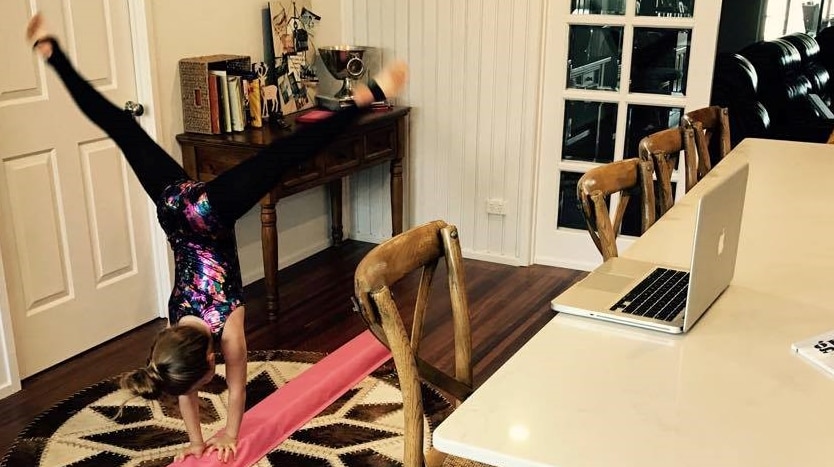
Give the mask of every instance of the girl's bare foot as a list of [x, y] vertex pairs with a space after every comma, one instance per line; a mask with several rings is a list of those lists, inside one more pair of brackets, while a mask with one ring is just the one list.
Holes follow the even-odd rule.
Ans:
[[40, 13], [36, 13], [30, 20], [26, 29], [26, 35], [28, 42], [35, 45], [35, 49], [44, 59], [48, 59], [51, 55], [52, 51], [52, 41], [44, 41], [40, 40], [50, 36], [45, 26], [43, 18]]
[[393, 98], [399, 95], [403, 89], [407, 80], [408, 72], [408, 67], [404, 61], [395, 61], [387, 66], [381, 73], [374, 77], [374, 80], [381, 89], [387, 98]]
[[[378, 75], [372, 78], [388, 100], [397, 96], [402, 92], [407, 80], [408, 72], [408, 68], [404, 61], [396, 61], [386, 66]], [[370, 105], [376, 100], [368, 87], [364, 85], [359, 85], [354, 91], [354, 100], [359, 107]]]

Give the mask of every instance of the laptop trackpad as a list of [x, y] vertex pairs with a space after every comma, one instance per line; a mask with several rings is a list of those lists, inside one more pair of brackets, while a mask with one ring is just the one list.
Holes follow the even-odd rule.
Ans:
[[623, 291], [636, 280], [635, 278], [626, 276], [596, 272], [590, 275], [581, 282], [581, 286], [595, 289], [607, 292], [615, 293]]

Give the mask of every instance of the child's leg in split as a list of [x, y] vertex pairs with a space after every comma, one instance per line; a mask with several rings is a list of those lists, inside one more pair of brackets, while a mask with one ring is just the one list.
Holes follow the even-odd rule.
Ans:
[[55, 40], [44, 33], [40, 16], [36, 16], [31, 20], [28, 32], [31, 40], [38, 42], [37, 50], [43, 54], [50, 65], [54, 68], [75, 102], [85, 115], [110, 136], [122, 151], [141, 184], [152, 200], [156, 201], [166, 187], [174, 182], [188, 178], [182, 167], [151, 139], [129, 114], [115, 106], [91, 86], [75, 69], [64, 54]]
[[249, 210], [267, 193], [276, 186], [287, 168], [297, 166], [299, 162], [313, 156], [322, 150], [362, 114], [362, 110], [356, 107], [351, 107], [340, 111], [322, 121], [311, 124], [305, 124], [287, 138], [276, 141], [260, 151], [252, 157], [233, 167], [206, 184], [206, 190], [213, 209], [227, 222], [234, 222]]

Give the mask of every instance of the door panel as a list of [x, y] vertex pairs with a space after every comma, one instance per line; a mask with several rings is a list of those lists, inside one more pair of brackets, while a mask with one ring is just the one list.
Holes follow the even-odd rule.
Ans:
[[95, 268], [94, 275], [97, 286], [102, 286], [104, 282], [115, 280], [124, 275], [134, 273], [136, 262], [132, 243], [133, 227], [130, 221], [131, 208], [124, 189], [126, 176], [119, 151], [108, 139], [84, 144], [81, 149], [83, 174], [88, 217], [88, 223], [91, 229], [91, 247]]
[[64, 50], [88, 81], [117, 106], [136, 97], [127, 0], [48, 0], [35, 5], [23, 1], [3, 2], [0, 8], [0, 34], [6, 40], [0, 48], [0, 61], [20, 64], [6, 69], [0, 76], [0, 168], [0, 242], [21, 378], [31, 375], [157, 317], [148, 199], [113, 142], [78, 111], [56, 74], [37, 58], [23, 39], [25, 23], [35, 9], [42, 11], [50, 28], [60, 40]]
[[18, 274], [10, 274], [9, 280], [19, 279], [16, 289], [22, 292], [23, 305], [29, 315], [36, 314], [43, 307], [65, 300], [71, 293], [69, 281], [66, 238], [56, 186], [55, 151], [48, 150], [4, 160], [9, 206], [8, 215], [4, 217], [4, 225], [13, 228], [13, 246], [8, 250], [16, 252]]

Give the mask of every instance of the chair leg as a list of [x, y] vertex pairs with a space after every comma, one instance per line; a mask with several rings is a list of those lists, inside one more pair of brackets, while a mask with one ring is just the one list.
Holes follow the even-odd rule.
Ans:
[[463, 270], [463, 259], [458, 238], [457, 228], [453, 226], [446, 226], [441, 231], [444, 246], [447, 265], [449, 282], [449, 288], [452, 304], [453, 321], [455, 345], [455, 368], [456, 378], [471, 388], [473, 384], [473, 378], [471, 348], [471, 335], [469, 309]]
[[424, 461], [423, 454], [423, 419], [422, 390], [419, 383], [420, 379], [414, 355], [407, 335], [396, 305], [388, 288], [384, 286], [370, 294], [380, 308], [390, 310], [381, 312], [382, 326], [388, 338], [388, 343], [397, 369], [397, 373], [403, 398], [403, 411], [406, 437], [404, 441], [404, 466], [409, 467], [422, 467]]

